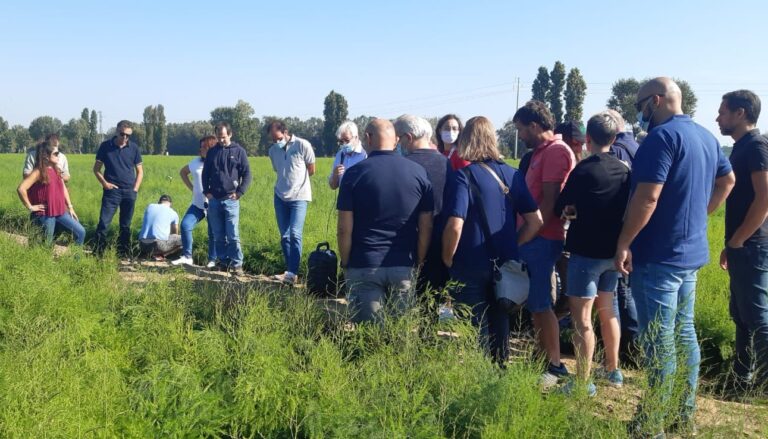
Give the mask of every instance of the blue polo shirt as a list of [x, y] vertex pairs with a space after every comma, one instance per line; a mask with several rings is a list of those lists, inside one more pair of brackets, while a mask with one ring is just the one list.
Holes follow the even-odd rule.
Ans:
[[345, 171], [338, 196], [337, 209], [341, 211], [353, 211], [352, 247], [347, 266], [353, 268], [410, 267], [415, 264], [418, 235], [418, 217], [423, 212], [432, 212], [434, 207], [432, 186], [423, 167], [393, 151], [374, 151], [364, 160]]
[[142, 158], [138, 146], [134, 143], [129, 141], [127, 145], [121, 148], [115, 145], [115, 136], [112, 139], [102, 142], [97, 151], [96, 156], [96, 160], [103, 163], [105, 169], [103, 175], [107, 182], [117, 185], [121, 189], [132, 189], [136, 180], [135, 166], [142, 164]]
[[[518, 260], [517, 233], [517, 215], [535, 212], [538, 208], [526, 184], [522, 173], [503, 163], [489, 160], [485, 162], [510, 190], [505, 198], [498, 183], [488, 171], [475, 162], [461, 171], [453, 172], [449, 177], [444, 201], [443, 212], [448, 217], [464, 218], [464, 224], [451, 270], [451, 274], [454, 279], [462, 281], [477, 277], [478, 273], [488, 273], [492, 268], [491, 259], [497, 257], [499, 266], [509, 260]], [[471, 190], [469, 177], [463, 171], [471, 173], [478, 185], [492, 237], [494, 255], [489, 254], [478, 205]]]
[[676, 115], [652, 129], [637, 151], [632, 167], [632, 192], [641, 183], [664, 184], [656, 208], [648, 223], [640, 232], [632, 244], [634, 263], [662, 263], [685, 269], [699, 268], [709, 261], [707, 233], [707, 206], [713, 191], [715, 179], [731, 173], [731, 165], [724, 155], [716, 138], [705, 128], [695, 123], [686, 115]]

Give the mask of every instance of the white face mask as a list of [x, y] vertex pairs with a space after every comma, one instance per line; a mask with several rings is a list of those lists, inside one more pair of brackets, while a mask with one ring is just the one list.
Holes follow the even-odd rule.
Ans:
[[458, 138], [460, 132], [456, 131], [446, 130], [441, 130], [441, 139], [444, 143], [449, 144], [454, 144]]

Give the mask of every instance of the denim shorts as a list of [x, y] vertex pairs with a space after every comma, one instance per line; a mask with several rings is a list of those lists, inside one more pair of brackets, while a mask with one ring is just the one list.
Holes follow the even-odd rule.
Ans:
[[615, 267], [613, 259], [598, 259], [582, 256], [575, 254], [571, 254], [568, 269], [568, 282], [566, 295], [570, 297], [593, 298], [597, 295], [598, 291], [605, 292], [615, 292], [618, 285], [619, 274]]
[[529, 293], [526, 307], [531, 312], [545, 312], [553, 307], [553, 290], [555, 286], [553, 280], [553, 272], [556, 261], [561, 257], [563, 249], [563, 241], [537, 237], [520, 247], [519, 252], [521, 260], [527, 264], [529, 272], [530, 282]]

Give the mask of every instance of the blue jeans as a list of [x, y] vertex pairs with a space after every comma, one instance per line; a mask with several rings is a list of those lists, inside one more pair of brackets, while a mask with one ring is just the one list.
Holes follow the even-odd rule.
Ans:
[[[206, 211], [194, 205], [190, 205], [181, 222], [181, 234], [183, 251], [181, 255], [188, 257], [192, 257], [193, 241], [193, 236], [192, 234], [194, 227], [206, 217]], [[208, 261], [217, 261], [215, 245], [211, 223], [210, 221], [207, 221], [208, 241]]]
[[103, 193], [99, 221], [96, 230], [96, 249], [97, 253], [101, 253], [105, 246], [107, 230], [114, 216], [119, 207], [120, 212], [119, 217], [119, 237], [118, 250], [122, 252], [128, 252], [130, 249], [130, 241], [131, 237], [130, 228], [136, 200], [137, 194], [132, 188], [117, 188], [119, 189], [104, 190]]
[[54, 236], [54, 232], [57, 225], [73, 233], [76, 245], [83, 245], [85, 238], [86, 231], [82, 225], [68, 213], [65, 213], [57, 217], [39, 216], [33, 215], [33, 220], [39, 224], [43, 229], [45, 235], [46, 243], [48, 244], [52, 243]]
[[748, 243], [740, 249], [726, 248], [730, 281], [730, 312], [736, 327], [736, 346], [734, 372], [743, 382], [751, 381], [754, 372], [756, 376], [755, 385], [768, 385], [768, 246], [760, 244]]
[[552, 283], [552, 275], [556, 261], [560, 258], [563, 250], [563, 241], [546, 239], [547, 238], [537, 237], [519, 248], [520, 259], [527, 264], [529, 272], [530, 281], [529, 296], [527, 302], [527, 309], [533, 313], [546, 311], [552, 308], [553, 304], [552, 299], [552, 293], [554, 286]]
[[302, 252], [302, 237], [308, 202], [306, 201], [284, 201], [276, 195], [274, 197], [274, 205], [277, 223], [281, 238], [281, 246], [288, 272], [296, 274], [298, 273]]
[[471, 307], [472, 316], [471, 321], [473, 325], [479, 328], [481, 345], [492, 357], [497, 363], [503, 365], [509, 356], [510, 320], [509, 313], [501, 307], [496, 299], [492, 271], [484, 272], [480, 271], [470, 276], [463, 275], [458, 278], [451, 276], [461, 284], [450, 294], [455, 301]]
[[665, 264], [648, 263], [635, 265], [631, 278], [631, 287], [637, 310], [641, 344], [645, 350], [649, 384], [653, 392], [658, 394], [661, 401], [651, 401], [646, 407], [669, 407], [666, 403], [672, 396], [678, 359], [685, 362], [686, 385], [683, 390], [682, 401], [682, 415], [687, 418], [693, 416], [701, 356], [694, 325], [695, 292], [698, 269], [684, 269]]
[[225, 198], [220, 200], [214, 199], [209, 199], [208, 218], [213, 234], [216, 255], [217, 255], [221, 264], [232, 267], [241, 267], [243, 264], [243, 253], [241, 249], [239, 235], [239, 213], [240, 209], [239, 200]]

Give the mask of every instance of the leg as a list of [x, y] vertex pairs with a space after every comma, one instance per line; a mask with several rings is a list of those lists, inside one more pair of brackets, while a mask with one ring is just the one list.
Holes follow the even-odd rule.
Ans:
[[492, 354], [489, 332], [488, 319], [488, 311], [490, 302], [493, 297], [491, 278], [491, 273], [479, 273], [471, 279], [461, 279], [460, 284], [451, 294], [455, 303], [460, 303], [471, 307], [471, 323], [479, 329], [480, 344], [487, 353]]
[[616, 289], [615, 300], [618, 306], [616, 315], [619, 320], [621, 333], [619, 350], [622, 361], [629, 361], [636, 364], [637, 353], [638, 325], [638, 319], [636, 306], [632, 294], [628, 279], [620, 278]]
[[207, 218], [207, 211], [206, 213], [206, 217], [208, 240], [208, 261], [218, 261], [218, 255], [215, 243], [215, 240], [212, 226], [209, 218]]
[[302, 252], [302, 237], [308, 202], [306, 201], [294, 201], [289, 203], [289, 209], [288, 246], [287, 271], [298, 275]]
[[600, 321], [601, 334], [605, 349], [605, 367], [608, 372], [612, 371], [618, 368], [619, 360], [619, 344], [621, 335], [618, 320], [614, 311], [615, 293], [604, 291], [599, 291], [596, 301], [598, 314]]
[[735, 339], [734, 372], [740, 384], [745, 384], [751, 381], [752, 377], [753, 362], [751, 346], [751, 332], [745, 318], [749, 313], [748, 297], [749, 293], [749, 259], [746, 255], [746, 248], [736, 249], [726, 248], [730, 283], [730, 292], [729, 311], [736, 328]]
[[191, 204], [182, 219], [180, 227], [181, 231], [182, 249], [182, 255], [186, 257], [192, 257], [193, 245], [193, 230], [197, 223], [203, 219], [205, 215], [204, 211]]
[[86, 232], [83, 226], [68, 213], [63, 214], [55, 219], [56, 224], [57, 224], [73, 233], [75, 239], [75, 243], [80, 246], [84, 244], [85, 236]]
[[168, 240], [161, 240], [157, 241], [157, 250], [160, 255], [167, 257], [172, 255], [182, 250], [182, 240], [180, 235], [176, 234], [170, 235]]
[[677, 339], [679, 363], [684, 365], [684, 373], [686, 377], [686, 385], [683, 391], [683, 407], [682, 414], [685, 421], [692, 420], [696, 405], [695, 398], [698, 384], [701, 355], [694, 324], [697, 270], [690, 270], [679, 274], [682, 283], [677, 293], [678, 297], [677, 301], [678, 305], [676, 317], [675, 333], [677, 334]]
[[227, 264], [229, 262], [226, 257], [226, 238], [225, 215], [224, 208], [221, 201], [214, 199], [209, 200], [208, 216], [208, 220], [213, 233], [214, 240], [213, 245], [220, 262], [223, 264]]
[[130, 189], [121, 191], [119, 222], [120, 232], [118, 249], [124, 252], [129, 253], [131, 249], [131, 223], [135, 206], [137, 193]]
[[574, 297], [569, 297], [569, 303], [575, 331], [573, 338], [577, 360], [577, 377], [586, 381], [590, 377], [591, 366], [595, 345], [595, 337], [592, 322], [592, 310], [594, 298]]
[[410, 267], [384, 267], [379, 269], [385, 275], [387, 288], [386, 297], [387, 307], [392, 309], [394, 317], [401, 316], [415, 305], [415, 297], [413, 289], [413, 269]]
[[290, 210], [287, 203], [276, 195], [274, 195], [274, 204], [276, 219], [280, 236], [281, 249], [283, 253], [285, 265], [287, 269], [290, 253], [290, 237], [289, 233], [290, 221]]
[[97, 225], [95, 237], [95, 249], [97, 254], [103, 253], [106, 243], [107, 230], [120, 204], [120, 197], [118, 189], [114, 189], [103, 191], [99, 220]]
[[382, 307], [382, 303], [385, 293], [385, 288], [383, 280], [377, 269], [347, 268], [345, 271], [345, 276], [349, 291], [349, 308], [352, 314], [352, 321], [356, 323], [375, 321]]
[[32, 215], [31, 217], [33, 221], [39, 225], [41, 229], [43, 239], [46, 245], [50, 245], [53, 241], [54, 234], [55, 228], [55, 217], [40, 216], [36, 215]]
[[228, 199], [221, 202], [225, 212], [225, 232], [227, 241], [226, 246], [226, 254], [230, 264], [233, 267], [241, 267], [243, 264], [243, 255], [240, 244], [239, 231], [239, 200]]

